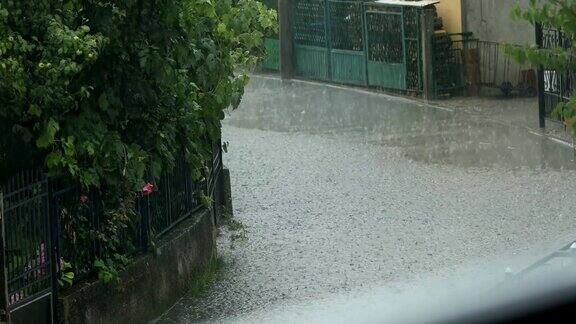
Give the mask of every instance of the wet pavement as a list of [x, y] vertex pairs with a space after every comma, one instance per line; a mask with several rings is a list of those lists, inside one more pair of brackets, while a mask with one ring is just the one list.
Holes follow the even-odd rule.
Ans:
[[512, 127], [524, 128], [536, 133], [546, 135], [573, 144], [573, 138], [570, 130], [565, 127], [563, 123], [558, 122], [547, 118], [545, 130], [539, 127], [538, 97], [503, 96], [499, 93], [494, 94], [486, 94], [481, 97], [456, 97], [445, 99], [433, 100], [432, 105], [438, 106], [452, 110], [456, 112], [480, 116], [495, 123], [503, 124]]
[[[269, 77], [253, 77], [240, 108], [231, 113], [224, 127], [224, 140], [229, 142], [229, 153], [225, 155], [225, 163], [231, 171], [235, 217], [247, 226], [247, 241], [230, 244], [226, 232], [220, 239], [219, 252], [227, 263], [221, 278], [208, 293], [199, 297], [185, 297], [161, 317], [157, 323], [185, 323], [199, 321], [233, 321], [256, 313], [287, 312], [293, 304], [314, 304], [330, 296], [404, 286], [418, 286], [423, 278], [438, 277], [453, 282], [472, 268], [477, 274], [500, 276], [504, 266], [516, 260], [534, 260], [547, 251], [576, 238], [576, 220], [573, 216], [576, 168], [573, 151], [567, 146], [529, 132], [525, 129], [492, 122], [478, 115], [444, 109], [368, 91], [302, 82], [283, 82]], [[498, 264], [496, 273], [487, 264]], [[273, 321], [282, 321], [277, 317], [269, 317]]]

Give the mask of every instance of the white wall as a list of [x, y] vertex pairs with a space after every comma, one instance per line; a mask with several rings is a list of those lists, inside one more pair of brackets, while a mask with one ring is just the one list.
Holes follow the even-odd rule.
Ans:
[[[473, 32], [478, 39], [486, 41], [503, 42], [514, 44], [535, 44], [535, 34], [534, 27], [528, 22], [513, 20], [510, 17], [510, 12], [512, 7], [518, 0], [462, 0], [463, 19], [464, 31]], [[521, 5], [525, 7], [529, 2], [529, 0], [520, 0]]]

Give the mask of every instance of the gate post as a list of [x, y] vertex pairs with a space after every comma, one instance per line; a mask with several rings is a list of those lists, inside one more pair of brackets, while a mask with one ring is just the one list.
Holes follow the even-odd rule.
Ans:
[[45, 181], [47, 193], [47, 199], [46, 214], [48, 218], [49, 231], [50, 235], [50, 266], [52, 293], [52, 323], [59, 323], [59, 288], [58, 277], [60, 270], [60, 229], [60, 216], [58, 213], [57, 206], [55, 202], [56, 181], [48, 176], [48, 174], [43, 174], [43, 180]]
[[279, 35], [280, 41], [280, 73], [282, 79], [292, 79], [294, 75], [293, 52], [294, 54], [293, 35], [292, 4], [292, 0], [278, 0], [278, 8], [280, 31]]
[[6, 278], [6, 274], [5, 247], [5, 239], [4, 216], [4, 203], [3, 194], [4, 193], [0, 192], [0, 254], [0, 323], [4, 324], [10, 322], [8, 307], [8, 290]]
[[434, 22], [433, 11], [428, 8], [423, 8], [420, 15], [421, 36], [422, 44], [422, 63], [423, 89], [423, 99], [428, 100], [433, 99], [434, 95], [434, 91], [432, 49], [432, 37], [434, 30]]
[[[544, 73], [544, 69], [542, 65], [539, 65], [537, 72], [537, 85], [538, 89], [537, 92], [538, 96], [539, 114], [539, 124], [540, 128], [545, 128], [546, 121], [545, 116], [546, 118], [546, 112], [544, 91], [545, 91]], [[543, 48], [543, 27], [541, 23], [537, 23], [535, 27], [536, 44], [539, 48]]]

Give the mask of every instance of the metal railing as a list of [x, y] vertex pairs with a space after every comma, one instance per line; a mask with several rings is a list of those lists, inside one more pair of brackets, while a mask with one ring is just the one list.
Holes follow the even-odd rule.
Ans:
[[23, 171], [17, 176], [12, 178], [5, 186], [3, 192], [0, 196], [2, 200], [2, 212], [1, 210], [3, 233], [3, 259], [5, 287], [8, 309], [15, 309], [28, 302], [50, 291], [52, 286], [52, 260], [50, 256], [52, 245], [49, 212], [49, 204], [48, 181], [47, 177], [39, 172]]
[[514, 93], [524, 96], [536, 96], [537, 87], [535, 69], [527, 63], [523, 65], [518, 63], [509, 55], [505, 53], [503, 45], [497, 42], [481, 41], [477, 41], [477, 49], [480, 61], [480, 84], [484, 87], [499, 89], [503, 95], [509, 96]]
[[[547, 66], [541, 66], [539, 70], [539, 77], [538, 88], [539, 102], [540, 126], [544, 127], [547, 119], [548, 121], [563, 122], [551, 115], [556, 106], [560, 103], [568, 101], [572, 95], [576, 78], [576, 71], [563, 69], [563, 70]], [[536, 24], [536, 42], [540, 49], [545, 49], [570, 48], [572, 45], [570, 39], [564, 35], [561, 31], [551, 27]]]
[[438, 33], [433, 36], [432, 49], [432, 59], [435, 96], [439, 97], [460, 92], [467, 87], [465, 59], [472, 46], [477, 40], [473, 39], [471, 33]]
[[[79, 185], [60, 178], [53, 178], [41, 172], [23, 171], [12, 176], [10, 181], [0, 188], [0, 216], [2, 228], [2, 251], [4, 295], [2, 307], [8, 312], [34, 304], [43, 296], [48, 296], [56, 309], [59, 271], [64, 261], [69, 262], [75, 275], [75, 282], [94, 275], [94, 261], [102, 256], [102, 241], [108, 239], [102, 230], [106, 217], [100, 192], [83, 192]], [[153, 194], [143, 195], [137, 199], [134, 213], [135, 217], [129, 226], [118, 228], [117, 238], [122, 242], [120, 253], [131, 255], [147, 250], [153, 240], [158, 239], [204, 206], [201, 200], [202, 195], [212, 197], [222, 166], [221, 142], [217, 141], [213, 146], [212, 158], [208, 165], [208, 175], [206, 179], [195, 181], [183, 155], [178, 158], [173, 169], [163, 174], [155, 185]]]

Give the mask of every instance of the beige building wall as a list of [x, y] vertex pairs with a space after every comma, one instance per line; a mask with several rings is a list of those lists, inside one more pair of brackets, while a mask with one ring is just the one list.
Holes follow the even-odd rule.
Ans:
[[439, 16], [443, 18], [444, 29], [449, 33], [462, 33], [462, 11], [461, 0], [440, 0], [440, 3], [436, 5], [437, 10]]

